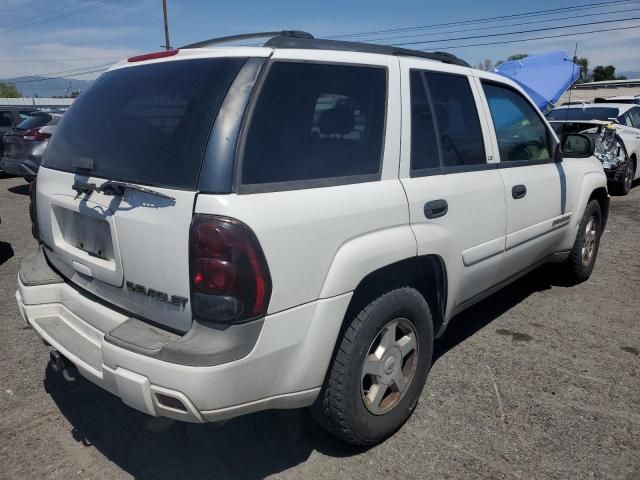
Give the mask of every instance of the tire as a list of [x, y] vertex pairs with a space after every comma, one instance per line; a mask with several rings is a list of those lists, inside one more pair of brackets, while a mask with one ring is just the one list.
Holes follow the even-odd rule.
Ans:
[[[354, 317], [347, 322], [340, 337], [322, 389], [317, 400], [311, 408], [312, 417], [328, 432], [347, 443], [360, 446], [374, 445], [386, 439], [403, 425], [415, 409], [426, 380], [431, 363], [433, 350], [433, 324], [429, 306], [423, 296], [414, 288], [404, 287], [384, 293], [367, 305]], [[375, 370], [376, 374], [365, 373], [365, 358], [367, 370]], [[411, 351], [412, 337], [414, 347]]]
[[[611, 188], [612, 192], [618, 195], [627, 195], [631, 189], [635, 174], [636, 166], [633, 157], [628, 157], [626, 161], [616, 170], [613, 182], [612, 181]], [[626, 148], [625, 150], [625, 156], [626, 154]]]
[[569, 281], [574, 284], [580, 283], [588, 279], [593, 271], [599, 247], [600, 240], [602, 233], [602, 215], [599, 203], [595, 200], [591, 200], [588, 204], [583, 215], [573, 247], [565, 264], [567, 276]]

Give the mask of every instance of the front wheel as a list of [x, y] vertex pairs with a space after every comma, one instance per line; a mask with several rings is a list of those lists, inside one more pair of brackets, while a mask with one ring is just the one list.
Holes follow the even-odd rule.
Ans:
[[574, 245], [565, 264], [567, 273], [571, 282], [576, 284], [586, 280], [589, 278], [593, 270], [599, 247], [600, 240], [602, 233], [602, 215], [599, 203], [595, 200], [591, 200], [588, 204], [583, 215], [576, 238]]
[[623, 154], [626, 159], [618, 168], [615, 173], [614, 178], [610, 185], [612, 193], [619, 195], [627, 195], [631, 189], [634, 179], [636, 167], [634, 158], [628, 156], [626, 150], [622, 144], [621, 149], [621, 154]]
[[317, 422], [330, 433], [348, 443], [356, 445], [372, 445], [380, 442], [392, 434], [404, 424], [415, 408], [423, 388], [430, 367], [433, 349], [433, 325], [429, 307], [423, 296], [414, 288], [402, 287], [385, 293], [367, 305], [349, 322], [340, 338], [322, 390], [316, 402], [312, 407], [312, 413]]

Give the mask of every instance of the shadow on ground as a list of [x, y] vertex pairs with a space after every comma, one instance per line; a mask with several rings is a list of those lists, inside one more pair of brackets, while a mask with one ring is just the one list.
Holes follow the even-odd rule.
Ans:
[[0, 265], [4, 264], [5, 262], [14, 256], [14, 252], [12, 247], [11, 244], [10, 244], [6, 242], [0, 241]]
[[[562, 276], [557, 264], [546, 264], [511, 284], [453, 318], [443, 336], [436, 342], [434, 350], [434, 363], [450, 350], [486, 326], [500, 316], [535, 292], [547, 290], [553, 286], [560, 287], [567, 287], [571, 285]], [[517, 336], [517, 332], [512, 332]]]
[[[58, 375], [47, 368], [44, 387], [71, 424], [73, 438], [85, 445], [92, 445], [111, 461], [136, 478], [170, 479], [181, 478], [260, 479], [286, 470], [306, 461], [315, 450], [329, 456], [338, 457], [357, 455], [364, 450], [343, 445], [328, 435], [312, 422], [307, 411], [301, 410], [263, 412], [233, 419], [221, 425], [202, 425], [153, 419], [126, 406], [117, 398], [80, 377], [74, 384], [68, 384]], [[436, 360], [531, 294], [551, 287], [549, 269], [543, 268], [532, 273], [457, 317], [445, 335], [436, 345], [435, 356]]]
[[25, 195], [29, 195], [29, 184], [25, 184], [23, 185], [19, 185], [8, 188], [8, 192], [9, 191], [16, 194]]

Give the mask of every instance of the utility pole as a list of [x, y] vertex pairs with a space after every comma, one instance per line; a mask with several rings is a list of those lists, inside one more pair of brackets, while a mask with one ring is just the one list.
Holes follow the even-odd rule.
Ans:
[[166, 50], [170, 50], [171, 49], [169, 36], [168, 19], [167, 10], [166, 0], [162, 0], [163, 6], [164, 23], [165, 37], [165, 46]]

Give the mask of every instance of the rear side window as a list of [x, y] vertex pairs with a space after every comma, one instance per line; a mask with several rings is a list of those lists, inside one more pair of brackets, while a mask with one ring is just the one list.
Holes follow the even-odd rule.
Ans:
[[247, 132], [242, 160], [241, 181], [242, 185], [287, 184], [294, 188], [309, 187], [372, 180], [380, 176], [386, 104], [386, 69], [377, 67], [285, 62], [275, 62], [271, 66], [254, 108]]
[[245, 62], [244, 58], [209, 58], [203, 59], [170, 61], [119, 69], [107, 73], [98, 78], [89, 90], [78, 97], [63, 118], [47, 150], [44, 163], [47, 167], [76, 173], [77, 158], [92, 158], [94, 167], [90, 174], [95, 176], [155, 186], [191, 190], [195, 190], [210, 131], [222, 101], [232, 81]]
[[635, 128], [640, 129], [640, 108], [635, 107], [637, 108], [630, 109], [628, 113], [631, 119], [632, 125]]
[[456, 167], [486, 164], [486, 157], [482, 132], [473, 94], [468, 80], [465, 76], [433, 72], [411, 71], [412, 124], [412, 171], [440, 167]]
[[52, 116], [48, 114], [34, 114], [27, 117], [27, 118], [17, 125], [17, 129], [25, 129], [25, 130], [42, 127], [48, 124], [52, 118]]
[[483, 82], [483, 87], [489, 106], [497, 138], [501, 162], [512, 161], [550, 160], [551, 156], [550, 140], [548, 129], [535, 109], [521, 94], [510, 88], [491, 83]]

